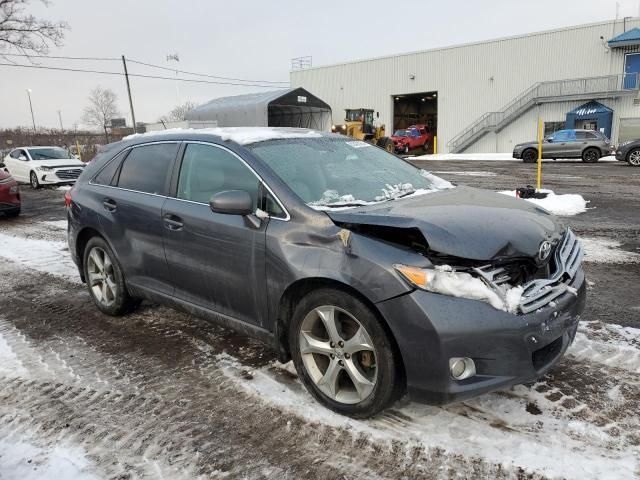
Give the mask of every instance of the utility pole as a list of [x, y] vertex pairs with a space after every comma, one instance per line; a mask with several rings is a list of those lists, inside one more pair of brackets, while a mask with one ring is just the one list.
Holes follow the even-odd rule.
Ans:
[[30, 89], [26, 89], [26, 90], [28, 97], [30, 109], [32, 120], [33, 128], [35, 134], [36, 132], [36, 127], [34, 114], [32, 105], [31, 96], [30, 94], [32, 90]]
[[64, 131], [62, 119], [61, 114], [61, 110], [57, 110], [58, 115], [59, 119], [60, 127], [61, 131]]
[[136, 122], [131, 92], [128, 74], [125, 56], [122, 54], [122, 59], [124, 70], [129, 101], [133, 125], [133, 132], [135, 133], [137, 132], [136, 127]]

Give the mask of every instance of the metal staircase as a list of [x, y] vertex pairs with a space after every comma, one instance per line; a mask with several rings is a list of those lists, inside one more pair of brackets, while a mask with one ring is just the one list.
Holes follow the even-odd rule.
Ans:
[[640, 85], [636, 73], [542, 82], [537, 83], [519, 95], [499, 112], [489, 112], [483, 115], [447, 143], [451, 153], [459, 153], [463, 151], [485, 134], [492, 131], [498, 132], [514, 121], [532, 107], [538, 104], [574, 100], [591, 100], [618, 97], [622, 95], [637, 95]]

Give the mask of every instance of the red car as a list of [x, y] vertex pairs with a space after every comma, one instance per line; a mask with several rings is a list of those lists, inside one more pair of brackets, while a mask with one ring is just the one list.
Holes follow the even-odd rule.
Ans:
[[4, 169], [4, 164], [0, 163], [0, 213], [4, 213], [5, 216], [12, 217], [19, 215], [21, 208], [20, 194], [18, 184], [14, 178]]
[[429, 150], [433, 136], [426, 125], [413, 125], [405, 129], [396, 130], [391, 138], [394, 143], [395, 149], [396, 152], [405, 153], [409, 153], [409, 151], [418, 148], [422, 148], [426, 151]]

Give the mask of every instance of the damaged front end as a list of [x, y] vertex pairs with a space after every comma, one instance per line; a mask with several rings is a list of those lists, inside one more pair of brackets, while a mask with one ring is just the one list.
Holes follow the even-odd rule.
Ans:
[[378, 225], [340, 224], [344, 229], [412, 250], [424, 257], [430, 265], [418, 267], [411, 265], [394, 265], [395, 270], [413, 287], [435, 293], [487, 302], [495, 308], [514, 314], [526, 314], [544, 307], [565, 293], [576, 293], [571, 286], [583, 258], [583, 250], [578, 239], [569, 228], [555, 245], [548, 242], [545, 262], [539, 258], [523, 257], [500, 257], [489, 262], [485, 261], [461, 258], [433, 251], [421, 231], [416, 228], [402, 228]]

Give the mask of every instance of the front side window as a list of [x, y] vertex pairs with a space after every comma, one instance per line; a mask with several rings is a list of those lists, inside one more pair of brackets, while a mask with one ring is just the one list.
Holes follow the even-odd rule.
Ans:
[[186, 148], [181, 166], [178, 184], [177, 198], [202, 203], [208, 203], [213, 195], [222, 191], [235, 190], [243, 190], [248, 192], [253, 200], [253, 207], [256, 208], [259, 188], [259, 181], [255, 174], [236, 157], [226, 150], [215, 146], [200, 144], [189, 144]]
[[166, 185], [178, 148], [178, 143], [161, 143], [141, 146], [133, 148], [126, 158], [121, 168], [118, 180], [118, 187], [131, 190], [148, 193], [162, 195], [166, 194]]
[[334, 207], [379, 202], [415, 194], [427, 193], [435, 190], [435, 186], [419, 169], [381, 149], [364, 142], [332, 137], [321, 138], [276, 140], [245, 146], [263, 161], [306, 203], [314, 207]]
[[67, 150], [57, 147], [50, 148], [32, 148], [28, 149], [30, 155], [32, 160], [36, 161], [40, 160], [61, 159], [69, 159], [70, 156]]

